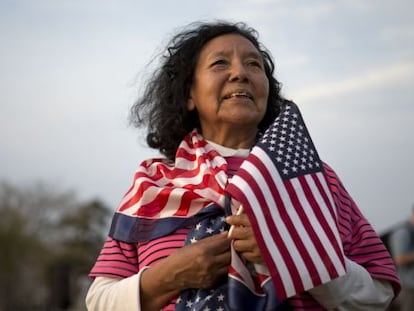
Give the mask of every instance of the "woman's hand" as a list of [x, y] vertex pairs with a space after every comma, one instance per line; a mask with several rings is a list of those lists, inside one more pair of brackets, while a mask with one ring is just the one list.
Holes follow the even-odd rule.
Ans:
[[220, 283], [227, 275], [231, 259], [230, 248], [231, 240], [227, 238], [227, 233], [223, 233], [217, 235], [211, 236], [198, 241], [194, 243], [183, 247], [169, 256], [168, 261], [176, 263], [174, 271], [171, 272], [178, 287], [182, 289], [191, 288], [210, 288]]
[[226, 222], [231, 225], [234, 226], [231, 230], [228, 237], [234, 240], [233, 246], [235, 250], [244, 258], [249, 261], [255, 263], [263, 264], [264, 262], [259, 248], [256, 241], [251, 224], [246, 214], [242, 214], [238, 215], [234, 215], [226, 217]]
[[231, 258], [230, 247], [231, 241], [227, 236], [227, 232], [220, 234], [205, 238], [189, 245], [184, 246], [176, 251], [153, 266], [144, 271], [141, 277], [140, 290], [141, 309], [146, 311], [159, 310], [175, 297], [183, 290], [190, 288], [201, 288], [205, 289], [210, 288], [218, 284], [227, 276]]

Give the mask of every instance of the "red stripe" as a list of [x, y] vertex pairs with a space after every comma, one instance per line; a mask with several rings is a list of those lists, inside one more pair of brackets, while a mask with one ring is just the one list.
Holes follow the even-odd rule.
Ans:
[[170, 194], [173, 189], [174, 188], [162, 188], [162, 189], [158, 194], [156, 197], [154, 197], [152, 201], [146, 204], [141, 204], [140, 208], [133, 214], [135, 215], [145, 217], [153, 217], [159, 214], [165, 206], [168, 201], [169, 197]]
[[[263, 161], [256, 156], [253, 151], [246, 161], [248, 161], [260, 171], [272, 194], [281, 217], [280, 221], [283, 222], [291, 236], [297, 249], [300, 254], [308, 272], [312, 278], [311, 283], [316, 286], [322, 283], [321, 277], [316, 266], [320, 263], [314, 263], [313, 259], [305, 246], [303, 238], [299, 236], [296, 225], [289, 215], [289, 209], [294, 208], [306, 231], [308, 236], [319, 255], [331, 278], [337, 277], [339, 273], [333, 263], [332, 259], [322, 243], [317, 233], [314, 229], [309, 219], [306, 211], [307, 207], [302, 206], [301, 199], [299, 199], [298, 194], [290, 181], [285, 181], [283, 185], [277, 185], [268, 170]], [[260, 205], [259, 207], [252, 206], [245, 194], [245, 189], [240, 189], [231, 182], [226, 190], [235, 198], [247, 206], [246, 212], [251, 220], [257, 240], [268, 266], [272, 266], [271, 272], [273, 280], [282, 280], [277, 272], [276, 264], [269, 253], [266, 247], [266, 241], [264, 241], [255, 216], [255, 208], [260, 208], [265, 216], [267, 224], [275, 242], [282, 253], [290, 275], [293, 281], [294, 287], [297, 293], [305, 289], [298, 272], [298, 268], [292, 259], [291, 254], [277, 228], [277, 222], [273, 223], [270, 216], [272, 207], [266, 205], [262, 191], [257, 183], [255, 182], [256, 176], [252, 176], [245, 169], [241, 168], [237, 174], [240, 178], [243, 178], [254, 194]], [[344, 265], [342, 252], [332, 228], [328, 224], [325, 217], [334, 217], [333, 209], [327, 195], [324, 191], [321, 183], [312, 176], [323, 200], [326, 205], [323, 209], [327, 208], [329, 212], [328, 216], [323, 212], [304, 176], [301, 176], [297, 178], [304, 193], [304, 197], [308, 202], [322, 228], [326, 232], [327, 237], [335, 251]], [[292, 205], [291, 207], [289, 202], [283, 202], [279, 192], [280, 186], [284, 187], [290, 198]], [[275, 286], [280, 294], [280, 285], [275, 282]]]
[[331, 204], [331, 200], [327, 197], [331, 195], [327, 193], [326, 194], [325, 189], [325, 188], [328, 189], [329, 192], [328, 186], [325, 175], [323, 172], [321, 175], [322, 179], [325, 184], [326, 188], [323, 187], [323, 186], [319, 178], [314, 174], [311, 175], [312, 178], [318, 190], [318, 191], [322, 198], [330, 213], [331, 219], [333, 219], [337, 225], [337, 216], [335, 212], [336, 207]]
[[[320, 239], [318, 234], [315, 231], [308, 217], [306, 209], [300, 202], [300, 200], [297, 195], [292, 188], [288, 190], [290, 194], [292, 200], [297, 212], [305, 227], [308, 234], [311, 239], [316, 250], [326, 266], [330, 276], [333, 278], [331, 270], [334, 266]], [[304, 177], [301, 176], [297, 178], [302, 187], [305, 194], [306, 199], [311, 206], [311, 208], [316, 215], [315, 221], [318, 221], [324, 231], [326, 231], [328, 226], [324, 222], [325, 215], [320, 212], [320, 208], [317, 203]], [[322, 283], [317, 271], [311, 271], [315, 274], [310, 275], [318, 275], [318, 278], [314, 285]], [[336, 241], [335, 237], [328, 236], [329, 241]]]
[[[255, 207], [251, 205], [249, 199], [245, 196], [243, 191], [237, 191], [239, 194], [234, 193], [232, 189], [232, 183], [229, 184], [229, 192], [241, 202], [246, 207], [246, 213], [252, 222], [252, 225], [257, 241], [270, 272], [279, 298], [285, 300], [287, 293], [277, 268], [277, 263], [274, 257], [270, 254], [256, 218], [255, 212], [255, 208], [260, 208], [265, 216], [266, 222], [277, 246], [289, 271], [289, 273], [296, 291], [299, 292], [304, 289], [298, 270], [289, 250], [285, 243], [283, 238], [278, 230], [276, 225], [272, 220], [272, 208], [267, 205], [260, 187], [256, 182], [254, 176], [252, 176], [244, 169], [240, 168], [237, 175], [245, 180], [260, 203], [260, 207]], [[266, 179], [272, 179], [264, 164], [256, 157], [251, 157], [252, 161], [256, 160], [255, 166], [260, 170]], [[278, 209], [282, 208], [283, 203], [276, 188], [275, 188], [273, 182], [268, 186], [273, 186], [272, 193], [276, 202]], [[294, 236], [298, 236], [295, 228], [289, 218], [285, 224], [289, 231]], [[303, 242], [299, 249], [304, 247]], [[240, 200], [242, 195], [243, 201]]]
[[[242, 203], [245, 209], [245, 212], [249, 218], [259, 247], [262, 253], [262, 256], [267, 266], [272, 277], [272, 281], [275, 287], [278, 298], [283, 299], [287, 298], [287, 294], [283, 284], [280, 278], [280, 273], [278, 269], [276, 264], [267, 248], [267, 247], [261, 234], [257, 229], [259, 227], [258, 223], [248, 199], [243, 192], [238, 187], [231, 183], [226, 188], [229, 193], [241, 203]], [[241, 170], [239, 169], [238, 173], [241, 173]]]
[[[336, 220], [336, 216], [324, 190], [317, 177], [313, 175], [311, 176], [317, 185], [318, 191], [320, 195], [324, 198], [325, 208], [329, 210], [329, 215], [326, 215], [316, 200], [313, 193], [309, 187], [307, 181], [303, 178], [299, 177], [303, 188], [315, 214], [317, 219], [321, 225], [329, 240], [337, 255], [341, 260], [342, 265], [345, 266], [344, 256], [343, 255], [342, 246], [337, 243], [337, 235], [335, 235], [334, 230], [338, 228], [332, 228], [327, 221], [327, 216], [333, 219], [335, 225], [337, 224]], [[328, 270], [331, 278], [335, 278], [339, 276], [338, 272], [335, 268], [332, 262], [332, 266], [328, 265], [329, 269]], [[325, 252], [325, 250], [322, 246], [322, 251]], [[327, 262], [329, 258], [327, 255]]]
[[[301, 237], [298, 232], [295, 224], [290, 217], [288, 212], [289, 208], [295, 208], [299, 215], [299, 219], [307, 218], [305, 214], [301, 213], [302, 208], [300, 203], [296, 196], [294, 189], [289, 185], [291, 184], [285, 182], [284, 185], [276, 185], [272, 177], [263, 162], [257, 157], [252, 155], [249, 159], [262, 173], [269, 187], [274, 199], [276, 202], [276, 206], [281, 216], [281, 220], [285, 225], [293, 240], [303, 260], [310, 275], [315, 276], [313, 280], [314, 283], [320, 283], [320, 278], [317, 272], [317, 270], [307, 249]], [[301, 291], [305, 288], [297, 271], [296, 264], [295, 262], [287, 262], [289, 270], [293, 278], [292, 272], [294, 268], [297, 275], [293, 279], [297, 292]], [[289, 202], [284, 202], [280, 195], [278, 187], [284, 187], [292, 199], [293, 207], [287, 206], [285, 205]], [[273, 224], [271, 232], [276, 231], [278, 227]], [[309, 224], [304, 228], [308, 229]], [[310, 236], [312, 241], [313, 241], [312, 236]], [[301, 284], [300, 288], [298, 284]], [[256, 196], [257, 192], [255, 192]], [[268, 225], [269, 221], [267, 221]]]
[[200, 198], [200, 196], [195, 194], [196, 193], [188, 192], [184, 192], [181, 196], [181, 201], [179, 202], [179, 206], [177, 210], [174, 214], [174, 216], [183, 216], [187, 215], [190, 209], [192, 203], [194, 199]]

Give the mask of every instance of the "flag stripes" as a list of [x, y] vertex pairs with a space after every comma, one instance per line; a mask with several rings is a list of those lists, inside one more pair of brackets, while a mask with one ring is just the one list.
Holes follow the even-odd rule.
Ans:
[[276, 119], [273, 125], [266, 132], [263, 139], [255, 146], [225, 190], [243, 206], [252, 223], [257, 241], [270, 272], [279, 299], [283, 300], [345, 274], [345, 262], [341, 239], [338, 229], [334, 202], [326, 181], [320, 160], [304, 125], [296, 106], [289, 106], [281, 113], [282, 119]]

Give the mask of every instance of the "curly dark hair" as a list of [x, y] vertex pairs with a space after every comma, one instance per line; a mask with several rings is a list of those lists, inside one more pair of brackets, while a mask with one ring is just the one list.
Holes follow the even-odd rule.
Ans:
[[265, 70], [269, 83], [269, 93], [266, 113], [259, 125], [259, 131], [264, 131], [271, 123], [278, 114], [284, 101], [280, 94], [281, 85], [273, 76], [275, 66], [270, 53], [258, 40], [258, 32], [244, 23], [231, 23], [222, 21], [207, 23], [193, 23], [189, 25], [171, 39], [161, 57], [161, 64], [149, 80], [144, 92], [131, 108], [130, 115], [130, 121], [134, 126], [139, 127], [147, 126], [147, 144], [152, 148], [157, 149], [170, 160], [174, 160], [176, 151], [183, 138], [192, 130], [200, 127], [199, 118], [196, 111], [188, 111], [187, 103], [191, 86], [193, 82], [194, 73], [200, 52], [206, 43], [216, 37], [227, 34], [238, 34], [246, 38], [256, 47], [263, 57]]

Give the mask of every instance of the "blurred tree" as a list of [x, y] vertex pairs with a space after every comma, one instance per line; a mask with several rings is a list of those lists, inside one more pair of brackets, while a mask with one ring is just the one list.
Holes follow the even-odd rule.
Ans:
[[99, 200], [79, 203], [74, 193], [69, 191], [63, 192], [43, 183], [37, 183], [26, 186], [17, 186], [0, 181], [0, 311], [19, 310], [64, 310], [73, 305], [77, 295], [81, 294], [81, 287], [102, 245], [109, 217], [109, 209]]

